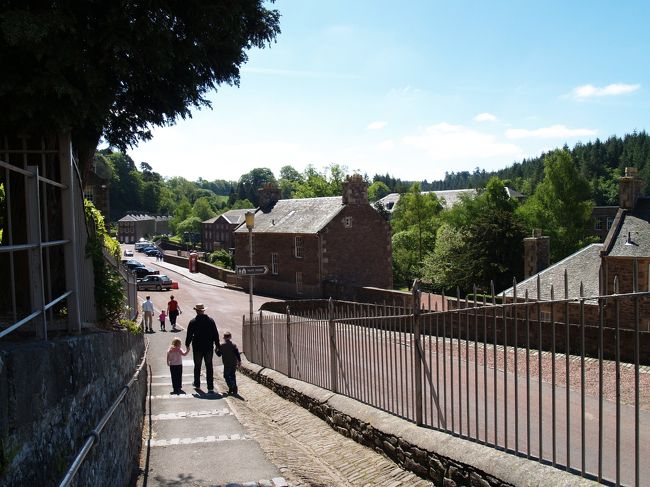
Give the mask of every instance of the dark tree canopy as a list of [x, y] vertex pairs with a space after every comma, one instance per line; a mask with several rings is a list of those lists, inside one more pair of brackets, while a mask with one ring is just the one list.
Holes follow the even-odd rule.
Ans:
[[91, 162], [97, 142], [103, 137], [113, 146], [123, 149], [151, 136], [151, 126], [172, 124], [177, 119], [191, 116], [190, 109], [211, 106], [205, 95], [220, 84], [238, 85], [240, 68], [247, 60], [246, 51], [254, 47], [262, 48], [274, 40], [280, 31], [278, 10], [266, 9], [264, 0], [240, 0], [235, 2], [216, 0], [185, 0], [181, 2], [112, 0], [82, 0], [62, 2], [38, 2], [31, 0], [5, 0], [0, 13], [0, 66], [4, 67], [0, 81], [0, 104], [3, 114], [0, 129], [71, 130], [76, 147], [83, 162]]

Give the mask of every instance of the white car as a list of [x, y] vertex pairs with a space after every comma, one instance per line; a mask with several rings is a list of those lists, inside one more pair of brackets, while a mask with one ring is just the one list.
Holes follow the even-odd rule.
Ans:
[[129, 249], [125, 249], [123, 253], [125, 257], [133, 257], [133, 251]]

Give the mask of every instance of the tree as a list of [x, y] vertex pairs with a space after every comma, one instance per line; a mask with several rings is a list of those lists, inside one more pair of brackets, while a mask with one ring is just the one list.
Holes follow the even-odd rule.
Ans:
[[425, 257], [422, 273], [424, 279], [440, 289], [453, 290], [458, 286], [464, 292], [471, 291], [474, 284], [485, 291], [489, 289], [490, 281], [494, 281], [496, 289], [503, 289], [511, 283], [513, 277], [521, 276], [523, 261], [521, 256], [522, 242], [526, 234], [525, 226], [516, 213], [517, 201], [508, 197], [503, 182], [494, 176], [487, 183], [486, 188], [474, 197], [463, 197], [454, 207], [443, 214], [444, 226], [437, 234], [435, 251]]
[[587, 243], [594, 240], [589, 237], [589, 228], [592, 222], [591, 215], [593, 204], [591, 197], [591, 189], [586, 179], [579, 174], [569, 151], [564, 149], [552, 152], [544, 159], [544, 179], [537, 187], [534, 194], [520, 209], [520, 214], [528, 224], [530, 228], [540, 228], [551, 237], [551, 260], [555, 262], [576, 251]]
[[208, 197], [199, 197], [195, 202], [193, 206], [192, 212], [193, 216], [197, 217], [202, 221], [208, 220], [216, 215], [212, 208]]
[[390, 193], [390, 190], [386, 184], [381, 181], [374, 181], [368, 188], [368, 195], [369, 201], [374, 202], [379, 200]]
[[438, 225], [437, 218], [442, 210], [442, 206], [435, 194], [436, 193], [421, 193], [418, 183], [412, 185], [408, 193], [403, 194], [395, 206], [391, 223], [393, 233], [414, 229], [417, 235], [417, 247], [418, 261], [422, 262], [423, 257], [426, 252], [432, 250], [435, 240], [435, 235]]
[[4, 75], [0, 77], [1, 130], [71, 130], [84, 174], [90, 165], [101, 136], [112, 145], [123, 149], [151, 137], [151, 127], [172, 124], [179, 118], [190, 117], [192, 108], [211, 107], [205, 94], [222, 84], [239, 85], [240, 68], [247, 60], [246, 51], [253, 47], [264, 48], [280, 33], [278, 11], [265, 8], [263, 0], [241, 0], [237, 2], [206, 0], [131, 2], [124, 0], [44, 3], [6, 0], [0, 12], [0, 61]]
[[240, 177], [237, 188], [237, 193], [238, 199], [248, 199], [257, 205], [259, 200], [258, 190], [268, 183], [277, 184], [274, 174], [269, 168], [256, 168]]

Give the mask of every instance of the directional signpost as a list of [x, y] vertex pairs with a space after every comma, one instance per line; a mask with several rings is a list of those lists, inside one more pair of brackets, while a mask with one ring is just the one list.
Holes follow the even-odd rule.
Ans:
[[236, 266], [236, 274], [239, 276], [246, 276], [263, 275], [268, 272], [268, 267], [265, 265], [251, 265], [247, 266]]

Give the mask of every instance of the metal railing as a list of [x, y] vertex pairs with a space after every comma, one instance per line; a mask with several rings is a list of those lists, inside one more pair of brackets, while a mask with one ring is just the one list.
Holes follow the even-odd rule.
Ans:
[[8, 285], [0, 301], [0, 339], [19, 330], [47, 341], [49, 332], [65, 330], [71, 332], [80, 332], [83, 323], [94, 320], [94, 297], [92, 293], [92, 270], [84, 269], [86, 234], [80, 178], [72, 155], [69, 136], [48, 137], [20, 135], [14, 136], [0, 135], [0, 182], [3, 186], [5, 195], [0, 204], [0, 220], [2, 239], [0, 243], [0, 276]]
[[[455, 309], [424, 311], [416, 289], [413, 308], [314, 300], [312, 309], [297, 316], [287, 307], [286, 314], [259, 313], [250, 324], [244, 316], [244, 351], [250, 361], [358, 400], [424, 426], [560, 468], [608, 484], [640, 486], [650, 478], [650, 463], [639, 460], [650, 457], [650, 370], [641, 364], [641, 346], [645, 365], [650, 361], [650, 333], [640, 329], [640, 306], [646, 306], [650, 292], [559, 299], [550, 301], [518, 299], [514, 288], [514, 298], [488, 296], [452, 300]], [[623, 310], [631, 311], [634, 320], [622, 320], [627, 314]], [[544, 321], [543, 314], [550, 313], [550, 321]]]

